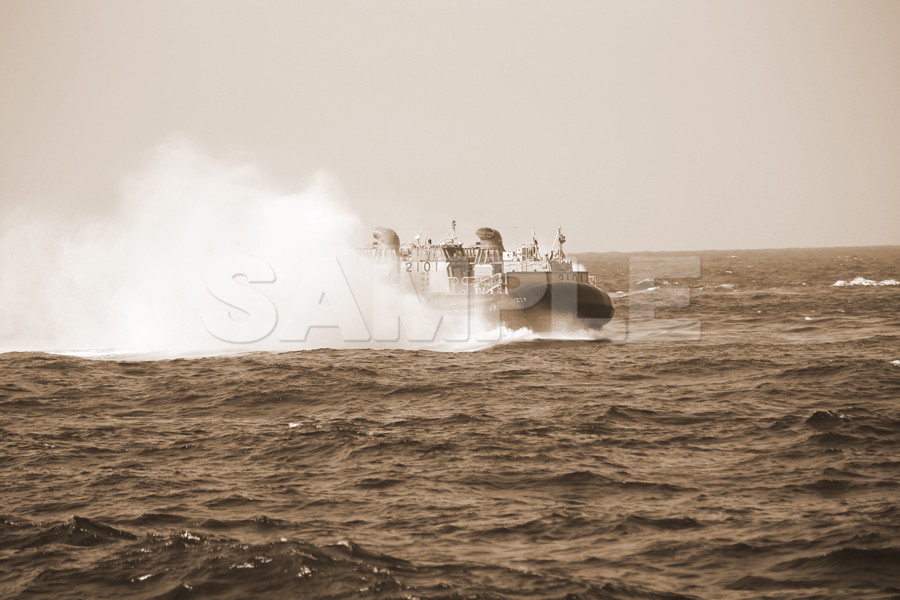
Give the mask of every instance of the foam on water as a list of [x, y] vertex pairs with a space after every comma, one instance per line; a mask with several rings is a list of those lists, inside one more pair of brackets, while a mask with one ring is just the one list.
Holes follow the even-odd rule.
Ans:
[[900, 281], [893, 279], [887, 279], [879, 281], [867, 279], [862, 277], [857, 277], [849, 281], [841, 280], [836, 281], [832, 286], [835, 287], [860, 286], [889, 286], [900, 285]]

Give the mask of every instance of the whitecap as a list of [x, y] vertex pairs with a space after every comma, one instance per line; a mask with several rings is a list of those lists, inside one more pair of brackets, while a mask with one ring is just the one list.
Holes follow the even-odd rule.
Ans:
[[841, 280], [836, 281], [831, 287], [862, 286], [887, 286], [900, 285], [900, 281], [893, 279], [887, 279], [880, 281], [872, 280], [861, 277], [857, 277], [849, 281]]

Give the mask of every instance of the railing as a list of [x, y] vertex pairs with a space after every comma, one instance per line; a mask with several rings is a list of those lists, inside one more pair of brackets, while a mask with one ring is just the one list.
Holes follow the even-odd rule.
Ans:
[[504, 286], [503, 273], [496, 273], [490, 276], [464, 277], [461, 282], [466, 288], [466, 292], [481, 294], [488, 294], [501, 293]]

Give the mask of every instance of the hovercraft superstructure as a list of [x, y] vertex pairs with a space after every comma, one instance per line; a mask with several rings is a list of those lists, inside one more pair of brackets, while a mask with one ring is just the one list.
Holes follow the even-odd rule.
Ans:
[[476, 232], [477, 241], [471, 246], [462, 245], [457, 237], [455, 220], [450, 230], [440, 243], [432, 243], [430, 239], [423, 243], [418, 234], [412, 243], [402, 244], [396, 231], [382, 227], [376, 228], [373, 234], [374, 240], [369, 251], [376, 264], [385, 268], [391, 281], [402, 285], [407, 281], [421, 298], [433, 305], [451, 310], [463, 304], [480, 311], [497, 312], [503, 325], [514, 328], [527, 327], [535, 332], [555, 332], [584, 329], [600, 329], [613, 317], [615, 310], [609, 295], [597, 285], [596, 277], [577, 267], [564, 251], [565, 237], [559, 228], [549, 252], [544, 253], [533, 234], [531, 241], [514, 250], [507, 251], [499, 230], [488, 227], [479, 228]]

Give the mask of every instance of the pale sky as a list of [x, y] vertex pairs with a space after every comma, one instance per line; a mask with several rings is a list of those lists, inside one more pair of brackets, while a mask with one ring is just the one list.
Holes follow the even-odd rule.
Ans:
[[123, 180], [141, 168], [149, 152], [176, 133], [191, 138], [212, 156], [254, 162], [286, 189], [298, 188], [317, 170], [329, 171], [364, 224], [441, 236], [452, 217], [460, 220], [466, 240], [476, 226], [535, 229], [546, 234], [563, 224], [572, 250], [672, 250], [900, 244], [900, 3], [896, 1], [558, 1], [272, 1], [0, 0], [0, 213], [17, 207], [48, 214], [101, 215], [115, 207]]

